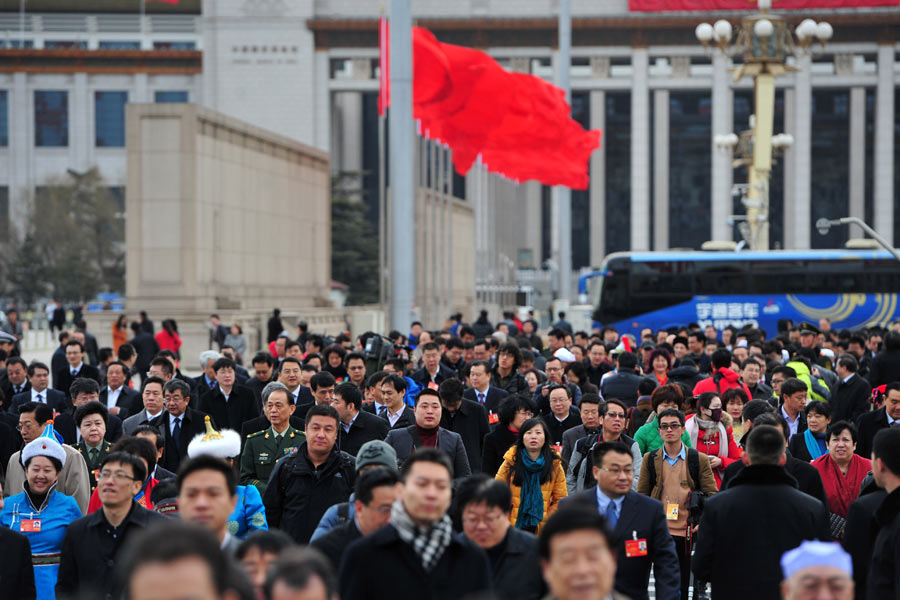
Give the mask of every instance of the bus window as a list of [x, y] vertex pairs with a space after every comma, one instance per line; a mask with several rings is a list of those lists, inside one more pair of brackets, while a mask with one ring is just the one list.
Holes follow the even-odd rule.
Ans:
[[799, 280], [801, 283], [800, 288], [802, 292], [802, 282], [805, 275], [805, 261], [785, 261], [760, 260], [748, 262], [748, 267], [750, 275], [749, 294], [778, 294], [797, 293]]
[[696, 273], [695, 279], [696, 283], [695, 293], [699, 295], [722, 294], [742, 295], [748, 293], [748, 284], [746, 268], [746, 262], [698, 261], [695, 265]]

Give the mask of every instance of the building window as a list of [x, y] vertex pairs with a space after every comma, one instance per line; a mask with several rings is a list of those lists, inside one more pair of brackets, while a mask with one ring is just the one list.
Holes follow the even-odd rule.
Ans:
[[157, 103], [184, 103], [188, 102], [188, 91], [157, 91], [154, 95], [154, 101]]
[[849, 207], [849, 89], [845, 88], [840, 90], [814, 89], [812, 95], [811, 171], [814, 175], [811, 182], [811, 212], [809, 221], [811, 248], [841, 248], [848, 238], [849, 227], [832, 227], [827, 236], [820, 235], [814, 227], [818, 218], [826, 217], [831, 219], [847, 216]]
[[34, 47], [34, 43], [33, 40], [25, 40], [23, 45], [22, 40], [17, 39], [13, 40], [0, 40], [0, 48], [18, 49], [22, 48], [29, 49]]
[[0, 90], [0, 147], [4, 147], [8, 146], [8, 92], [5, 90]]
[[154, 42], [153, 45], [154, 50], [196, 50], [196, 43], [191, 41], [162, 41], [160, 42]]
[[95, 146], [100, 147], [123, 147], [125, 143], [125, 106], [128, 100], [128, 92], [120, 91], [97, 91], [95, 95]]
[[630, 215], [631, 135], [630, 105], [631, 101], [630, 92], [608, 92], [606, 96], [606, 128], [603, 134], [603, 143], [600, 151], [605, 153], [606, 182], [605, 235], [605, 255], [619, 251], [630, 250], [630, 231], [631, 219]]
[[711, 158], [711, 96], [709, 92], [681, 92], [671, 91], [669, 105], [669, 232], [669, 246], [675, 248], [698, 248], [710, 238]]
[[101, 50], [140, 50], [140, 41], [100, 41], [97, 47]]
[[9, 188], [6, 186], [0, 186], [0, 240], [9, 240], [10, 218], [9, 195]]
[[35, 147], [63, 147], [68, 146], [68, 95], [66, 91], [54, 91], [43, 90], [35, 92]]
[[61, 40], [46, 40], [44, 43], [44, 49], [87, 49], [87, 41]]

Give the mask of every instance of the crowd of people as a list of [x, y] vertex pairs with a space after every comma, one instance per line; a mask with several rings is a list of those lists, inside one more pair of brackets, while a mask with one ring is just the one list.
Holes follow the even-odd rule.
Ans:
[[235, 332], [211, 317], [210, 341], [220, 348], [200, 353], [197, 378], [182, 373], [176, 323], [166, 319], [157, 335], [146, 315], [132, 324], [133, 336], [89, 356], [85, 328], [61, 331], [51, 366], [21, 355], [14, 335], [0, 330], [0, 462], [3, 496], [0, 506], [0, 596], [7, 598], [270, 599], [463, 598], [650, 599], [898, 598], [900, 592], [900, 330], [835, 331], [828, 323], [787, 325], [774, 336], [751, 326], [720, 331], [695, 325], [623, 336], [610, 326], [594, 332], [574, 331], [563, 315], [543, 336], [534, 321], [507, 314], [494, 326], [483, 312], [470, 326], [457, 314], [438, 332], [413, 322], [409, 333], [390, 332], [387, 353], [366, 351], [376, 334], [326, 336], [311, 333], [304, 322], [289, 335], [276, 310], [269, 323], [266, 345], [242, 366]]

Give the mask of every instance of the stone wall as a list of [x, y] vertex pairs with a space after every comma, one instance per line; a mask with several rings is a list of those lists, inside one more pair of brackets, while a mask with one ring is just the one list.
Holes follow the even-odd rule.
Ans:
[[330, 187], [328, 156], [318, 150], [198, 106], [186, 104], [129, 104], [127, 110], [127, 249], [126, 292], [128, 309], [164, 313], [202, 314], [225, 311], [269, 311], [273, 308], [327, 306], [331, 280]]

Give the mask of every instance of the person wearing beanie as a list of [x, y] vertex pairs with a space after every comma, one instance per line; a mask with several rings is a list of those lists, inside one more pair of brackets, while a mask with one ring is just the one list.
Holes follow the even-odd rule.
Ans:
[[[373, 440], [363, 444], [356, 457], [355, 468], [358, 477], [366, 471], [380, 467], [387, 467], [398, 474], [398, 463], [396, 451], [384, 441], [378, 440]], [[323, 536], [335, 528], [355, 518], [355, 494], [351, 494], [348, 502], [343, 502], [330, 507], [321, 518], [310, 540], [311, 542]]]
[[838, 543], [806, 540], [802, 542], [799, 546], [784, 553], [780, 562], [784, 577], [781, 586], [782, 597], [786, 600], [801, 600], [811, 597], [808, 592], [812, 589], [820, 590], [824, 587], [829, 591], [831, 600], [852, 600], [854, 596], [854, 586], [852, 560], [850, 556]]
[[[239, 539], [244, 539], [252, 532], [258, 530], [268, 530], [264, 505], [259, 491], [254, 485], [236, 485], [236, 505], [228, 519], [227, 526], [229, 534]], [[240, 435], [233, 430], [225, 429], [217, 432], [212, 427], [209, 415], [205, 419], [207, 433], [195, 436], [188, 446], [187, 451], [188, 457], [192, 459], [204, 455], [211, 456], [221, 459], [230, 467], [234, 467], [235, 461], [240, 454]]]
[[75, 499], [62, 493], [58, 493], [56, 489], [60, 473], [67, 461], [67, 453], [53, 436], [52, 424], [48, 424], [43, 435], [34, 439], [23, 448], [21, 455], [25, 470], [24, 491], [9, 497], [0, 513], [0, 524], [27, 537], [31, 546], [37, 600], [55, 598], [54, 589], [57, 582], [63, 538], [69, 524], [81, 517], [81, 511]]

